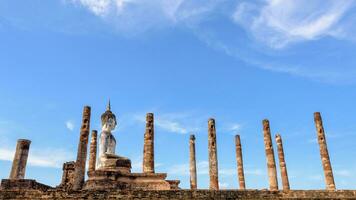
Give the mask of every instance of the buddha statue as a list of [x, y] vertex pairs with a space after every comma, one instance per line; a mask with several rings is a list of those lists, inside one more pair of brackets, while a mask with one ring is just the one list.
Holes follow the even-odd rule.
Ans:
[[116, 141], [114, 135], [113, 137], [112, 131], [116, 128], [117, 124], [115, 113], [114, 115], [111, 110], [110, 100], [109, 102], [106, 111], [102, 114], [101, 118], [102, 126], [102, 130], [100, 135], [99, 152], [98, 164], [97, 168], [107, 170], [113, 170], [125, 172], [130, 172], [131, 166], [131, 161], [127, 158], [119, 156], [115, 154], [116, 145]]
[[104, 162], [106, 161], [108, 157], [115, 157], [116, 140], [112, 133], [112, 132], [115, 128], [117, 124], [116, 117], [111, 111], [111, 106], [109, 101], [106, 112], [102, 114], [101, 118], [102, 126], [102, 131], [100, 135], [99, 154], [98, 168], [104, 166]]

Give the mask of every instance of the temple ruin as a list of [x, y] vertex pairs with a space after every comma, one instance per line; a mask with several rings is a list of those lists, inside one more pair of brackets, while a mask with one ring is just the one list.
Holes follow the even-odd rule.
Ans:
[[230, 177], [238, 181], [239, 189], [223, 190], [219, 189], [217, 134], [215, 119], [210, 118], [207, 123], [208, 127], [207, 132], [209, 167], [209, 189], [199, 189], [197, 179], [196, 146], [196, 136], [191, 134], [187, 141], [187, 147], [189, 147], [189, 159], [190, 189], [186, 190], [179, 187], [180, 180], [167, 180], [167, 173], [157, 173], [155, 169], [154, 140], [155, 142], [154, 114], [149, 112], [146, 116], [146, 126], [143, 136], [143, 155], [142, 172], [138, 173], [131, 172], [131, 159], [115, 153], [116, 141], [113, 132], [118, 124], [116, 116], [112, 111], [110, 101], [105, 111], [101, 116], [101, 130], [100, 134], [95, 130], [91, 130], [91, 109], [88, 105], [84, 107], [82, 115], [82, 124], [80, 129], [76, 161], [69, 161], [63, 164], [63, 171], [61, 183], [56, 187], [48, 186], [31, 179], [26, 179], [26, 166], [28, 157], [31, 152], [30, 148], [31, 140], [18, 139], [9, 179], [1, 179], [0, 199], [127, 199], [235, 199], [239, 198], [248, 199], [285, 199], [296, 198], [319, 199], [328, 198], [332, 199], [351, 198], [356, 198], [356, 190], [336, 190], [334, 178], [326, 141], [326, 136], [324, 129], [320, 112], [313, 113], [320, 150], [321, 162], [325, 177], [326, 190], [296, 190], [291, 189], [288, 177], [286, 160], [281, 134], [275, 135], [280, 172], [283, 190], [279, 190], [278, 184], [277, 165], [274, 152], [270, 122], [266, 119], [262, 121], [262, 135], [264, 139], [264, 144], [267, 167], [269, 190], [255, 190], [246, 188], [243, 157], [243, 151], [240, 134], [234, 137], [235, 144], [237, 177]]

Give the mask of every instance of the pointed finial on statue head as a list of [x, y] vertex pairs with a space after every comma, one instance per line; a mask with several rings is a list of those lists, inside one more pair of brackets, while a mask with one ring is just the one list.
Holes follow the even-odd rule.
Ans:
[[109, 99], [107, 107], [107, 111], [111, 111], [111, 106], [110, 99]]

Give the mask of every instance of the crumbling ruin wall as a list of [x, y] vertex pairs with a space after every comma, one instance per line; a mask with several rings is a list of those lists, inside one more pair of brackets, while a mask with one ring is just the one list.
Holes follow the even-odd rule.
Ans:
[[325, 191], [326, 190], [290, 191], [286, 192], [280, 191], [254, 190], [221, 190], [217, 191], [207, 190], [182, 190], [160, 191], [138, 191], [140, 190], [132, 191], [79, 191], [69, 192], [50, 190], [43, 192], [36, 190], [11, 190], [0, 192], [0, 199], [17, 199], [21, 200], [30, 199], [129, 199], [169, 199], [173, 200], [178, 199], [199, 199], [203, 200], [214, 199], [304, 199], [356, 199], [356, 190]]

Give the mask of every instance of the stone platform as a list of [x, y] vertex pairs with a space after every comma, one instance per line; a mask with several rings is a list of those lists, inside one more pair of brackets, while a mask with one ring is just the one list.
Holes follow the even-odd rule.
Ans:
[[132, 173], [128, 172], [128, 173], [117, 171], [97, 170], [88, 173], [89, 179], [85, 182], [84, 190], [112, 189], [127, 190], [135, 190], [139, 189], [146, 190], [162, 190], [179, 189], [178, 187], [179, 181], [171, 181], [165, 180], [168, 174], [162, 173]]
[[34, 180], [28, 179], [20, 179], [16, 180], [6, 179], [2, 179], [1, 184], [1, 190], [40, 190], [44, 191], [52, 188], [52, 187], [39, 183]]
[[120, 156], [107, 154], [105, 159], [100, 168], [96, 170], [88, 172], [88, 179], [85, 183], [84, 190], [98, 190], [105, 189], [128, 190], [164, 190], [179, 189], [178, 184], [179, 186], [180, 181], [170, 181], [166, 180], [167, 174], [165, 173], [131, 173], [131, 163], [130, 159]]

